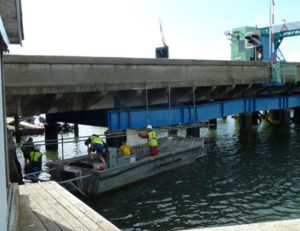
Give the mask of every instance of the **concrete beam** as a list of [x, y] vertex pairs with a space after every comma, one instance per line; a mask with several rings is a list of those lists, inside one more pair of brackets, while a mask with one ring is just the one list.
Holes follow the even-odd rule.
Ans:
[[22, 44], [22, 40], [24, 39], [23, 25], [22, 18], [22, 13], [21, 0], [0, 0], [0, 14], [7, 32], [8, 37], [11, 44]]
[[268, 77], [261, 74], [268, 71], [267, 67], [268, 63], [264, 63], [232, 61], [179, 60], [146, 59], [112, 58], [72, 57], [44, 56], [24, 56], [8, 55], [4, 57], [5, 67], [5, 74], [6, 88], [7, 95], [26, 95], [68, 93], [107, 91], [113, 91], [133, 89], [144, 89], [146, 83], [148, 89], [155, 88], [166, 88], [170, 85], [173, 88], [181, 87], [234, 85], [245, 84], [252, 84], [269, 82]]

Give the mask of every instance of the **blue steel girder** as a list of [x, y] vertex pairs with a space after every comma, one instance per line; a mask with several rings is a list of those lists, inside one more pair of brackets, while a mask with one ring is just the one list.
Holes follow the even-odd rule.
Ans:
[[197, 105], [195, 108], [197, 113], [194, 113], [194, 106], [185, 106], [169, 108], [151, 108], [147, 113], [147, 109], [135, 109], [112, 111], [107, 112], [109, 130], [133, 129], [146, 127], [149, 114], [149, 121], [152, 126], [156, 126], [185, 124], [219, 118], [226, 116], [243, 113], [267, 110], [271, 110], [292, 108], [300, 106], [300, 95], [293, 95], [289, 96], [259, 97], [252, 97], [220, 102], [216, 102], [208, 104]]

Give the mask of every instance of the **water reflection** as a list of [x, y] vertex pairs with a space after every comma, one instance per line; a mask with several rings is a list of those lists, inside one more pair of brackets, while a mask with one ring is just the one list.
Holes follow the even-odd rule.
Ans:
[[299, 126], [293, 125], [285, 127], [277, 126], [271, 126], [266, 123], [262, 123], [252, 128], [250, 132], [240, 131], [238, 124], [234, 119], [229, 118], [225, 121], [220, 118], [217, 130], [210, 130], [203, 128], [200, 135], [209, 137], [210, 143], [209, 155], [194, 163], [150, 179], [138, 184], [104, 197], [86, 201], [93, 207], [119, 227], [126, 231], [133, 230], [175, 230], [234, 224], [238, 224], [295, 218], [300, 218], [300, 188], [297, 183], [300, 179], [299, 169], [300, 161], [299, 153], [300, 143]]
[[[217, 129], [213, 130], [201, 128], [201, 137], [209, 137], [209, 154], [194, 163], [146, 180], [140, 183], [110, 194], [86, 200], [87, 203], [124, 231], [135, 230], [174, 230], [247, 223], [296, 218], [300, 218], [300, 187], [298, 183], [300, 179], [300, 157], [299, 153], [300, 147], [300, 130], [299, 125], [283, 126], [274, 126], [264, 122], [254, 127], [248, 132], [240, 131], [238, 122], [228, 116], [227, 120], [219, 119]], [[77, 142], [64, 145], [64, 154], [66, 158], [75, 156], [86, 155], [86, 148], [82, 142]], [[58, 152], [52, 152], [42, 149], [44, 162], [62, 158], [61, 145]], [[93, 133], [103, 133], [105, 129], [86, 126], [80, 126], [80, 136], [87, 136]], [[146, 142], [140, 138], [132, 131], [127, 140], [131, 143]], [[159, 136], [167, 136], [167, 131], [160, 131]], [[33, 140], [43, 140], [43, 136], [35, 136]], [[180, 130], [179, 134], [184, 135], [186, 131]], [[18, 152], [21, 163], [23, 156]], [[72, 133], [64, 135], [72, 138]]]

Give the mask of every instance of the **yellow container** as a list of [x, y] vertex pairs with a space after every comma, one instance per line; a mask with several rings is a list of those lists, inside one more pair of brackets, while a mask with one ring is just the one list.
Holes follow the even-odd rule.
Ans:
[[120, 147], [121, 149], [122, 154], [126, 156], [131, 154], [130, 145], [123, 145]]

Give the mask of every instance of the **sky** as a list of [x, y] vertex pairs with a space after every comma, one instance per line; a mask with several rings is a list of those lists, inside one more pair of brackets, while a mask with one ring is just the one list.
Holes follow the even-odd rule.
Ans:
[[[24, 32], [25, 37], [22, 47], [13, 45], [9, 46], [10, 54], [83, 56], [112, 57], [155, 58], [155, 48], [163, 45], [159, 25], [159, 19], [161, 20], [166, 43], [169, 47], [170, 59], [195, 59], [230, 60], [230, 41], [226, 39], [224, 32], [237, 27], [248, 26], [269, 27], [269, 0], [140, 0], [22, 0]], [[288, 22], [300, 21], [300, 0], [275, 0], [275, 24], [282, 24], [284, 19]], [[288, 61], [300, 61], [300, 36], [284, 39], [280, 48]]]

